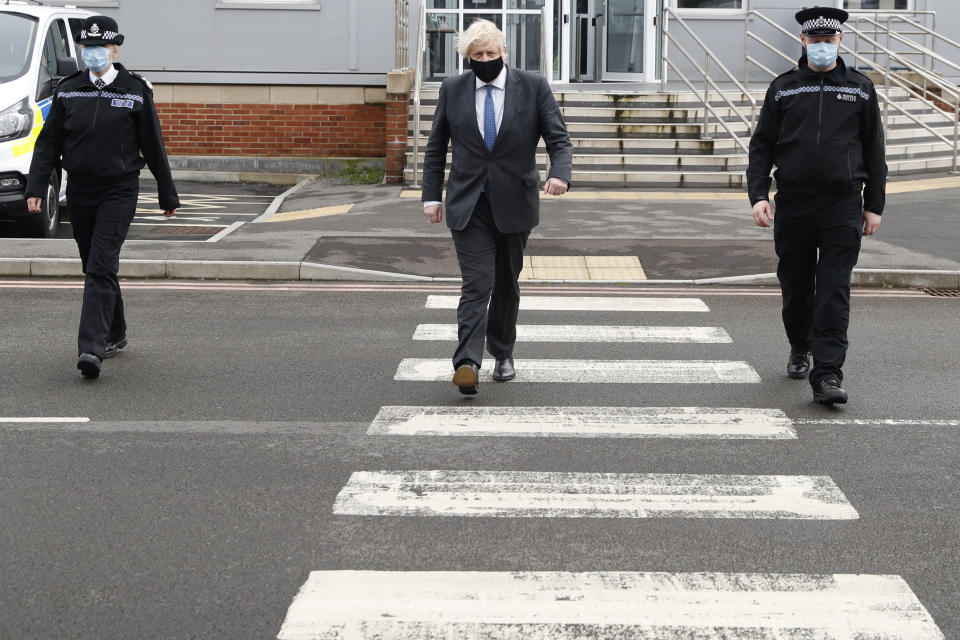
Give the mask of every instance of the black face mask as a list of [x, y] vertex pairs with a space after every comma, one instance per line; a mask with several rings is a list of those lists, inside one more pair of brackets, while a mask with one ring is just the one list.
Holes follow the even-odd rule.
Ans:
[[489, 61], [479, 61], [471, 59], [469, 63], [470, 68], [481, 81], [485, 83], [489, 83], [498, 77], [504, 67], [504, 62], [502, 56]]

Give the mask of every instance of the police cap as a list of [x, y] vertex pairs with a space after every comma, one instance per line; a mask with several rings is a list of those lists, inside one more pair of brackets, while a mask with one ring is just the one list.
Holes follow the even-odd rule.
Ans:
[[847, 11], [833, 7], [812, 7], [800, 11], [795, 14], [795, 18], [800, 25], [802, 34], [807, 35], [833, 35], [842, 32], [842, 25], [850, 17]]
[[118, 27], [117, 23], [114, 19], [107, 16], [98, 15], [87, 18], [83, 20], [80, 31], [75, 35], [75, 43], [83, 45], [106, 45], [111, 44], [118, 45], [122, 45], [124, 40], [124, 36], [118, 32]]

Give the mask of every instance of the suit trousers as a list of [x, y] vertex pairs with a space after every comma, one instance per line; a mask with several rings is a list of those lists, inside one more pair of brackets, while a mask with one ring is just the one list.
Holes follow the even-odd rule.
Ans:
[[78, 339], [78, 353], [94, 353], [102, 358], [107, 343], [117, 342], [127, 334], [123, 303], [118, 277], [120, 251], [135, 213], [139, 189], [139, 179], [135, 177], [108, 181], [100, 181], [75, 178], [68, 181], [67, 198], [73, 234], [79, 249], [85, 280]]
[[862, 236], [862, 219], [863, 203], [860, 193], [841, 195], [799, 195], [778, 193], [775, 198], [774, 242], [779, 261], [777, 273], [783, 296], [782, 318], [791, 349], [796, 352], [812, 352], [814, 363], [809, 378], [811, 385], [828, 378], [843, 380], [842, 370], [848, 346], [847, 331], [849, 322], [851, 273], [858, 259]]
[[518, 278], [523, 266], [523, 253], [530, 232], [502, 233], [496, 228], [487, 196], [481, 194], [469, 222], [463, 230], [452, 232], [463, 282], [457, 315], [458, 327], [458, 346], [452, 359], [455, 367], [468, 360], [481, 366], [485, 339], [488, 352], [498, 359], [511, 358], [516, 337], [516, 327], [519, 305], [519, 291]]

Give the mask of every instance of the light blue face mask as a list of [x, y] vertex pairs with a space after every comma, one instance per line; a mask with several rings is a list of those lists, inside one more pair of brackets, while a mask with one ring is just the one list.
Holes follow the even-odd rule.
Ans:
[[839, 45], [825, 42], [807, 44], [806, 48], [808, 60], [811, 66], [822, 69], [830, 67], [836, 60], [838, 56]]
[[98, 73], [103, 71], [111, 64], [110, 55], [110, 50], [103, 46], [85, 46], [81, 55], [84, 62], [91, 70]]

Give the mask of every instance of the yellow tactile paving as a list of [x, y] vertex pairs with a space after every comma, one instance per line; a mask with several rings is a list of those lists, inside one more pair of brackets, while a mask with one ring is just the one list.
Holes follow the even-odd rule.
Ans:
[[592, 270], [596, 268], [616, 268], [627, 269], [640, 268], [641, 264], [638, 256], [585, 256], [585, 261], [588, 268]]
[[539, 280], [543, 279], [562, 280], [642, 280], [646, 277], [638, 256], [550, 256], [524, 255], [523, 269], [520, 275], [521, 280]]
[[322, 217], [344, 214], [348, 212], [354, 207], [353, 203], [312, 209], [287, 212], [275, 215], [268, 219], [267, 222], [280, 222]]
[[585, 270], [587, 266], [584, 256], [542, 256], [532, 255], [530, 257], [532, 267], [536, 269], [545, 268], [557, 268], [580, 269]]

